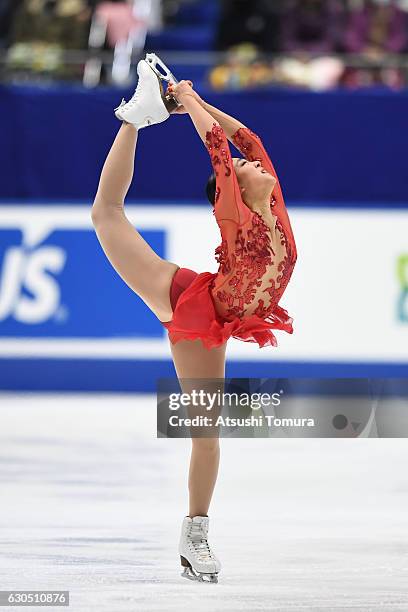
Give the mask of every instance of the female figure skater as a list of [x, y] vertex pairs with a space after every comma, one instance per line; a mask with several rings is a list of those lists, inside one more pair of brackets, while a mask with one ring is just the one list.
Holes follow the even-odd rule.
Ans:
[[[261, 347], [278, 345], [271, 329], [278, 329], [293, 333], [292, 319], [278, 303], [290, 279], [297, 256], [295, 241], [275, 170], [259, 138], [237, 120], [204, 102], [193, 89], [191, 82], [185, 81], [169, 86], [168, 90], [180, 104], [177, 112], [188, 114], [208, 150], [214, 172], [208, 181], [207, 192], [221, 235], [221, 244], [215, 252], [219, 266], [218, 273], [199, 273], [162, 259], [154, 252], [128, 220], [124, 211], [124, 200], [133, 176], [135, 149], [139, 129], [163, 121], [169, 117], [159, 79], [147, 60], [141, 60], [138, 65], [139, 82], [134, 95], [128, 103], [123, 102], [116, 110], [116, 116], [123, 121], [104, 165], [92, 210], [92, 220], [103, 250], [116, 271], [149, 307], [167, 329], [173, 361], [178, 378], [224, 378], [226, 345], [231, 336], [244, 341], [255, 342]], [[216, 583], [221, 565], [207, 541], [209, 522], [207, 514], [216, 481], [219, 463], [219, 438], [193, 438], [189, 475], [189, 515], [183, 519], [179, 548], [185, 577]], [[227, 137], [242, 153], [244, 158], [231, 158]]]

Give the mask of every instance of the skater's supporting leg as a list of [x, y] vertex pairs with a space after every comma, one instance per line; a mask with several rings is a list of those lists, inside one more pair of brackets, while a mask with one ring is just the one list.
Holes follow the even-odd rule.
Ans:
[[125, 282], [135, 291], [161, 321], [169, 321], [173, 314], [169, 297], [172, 278], [179, 267], [175, 264], [164, 260], [158, 256], [126, 217], [124, 210], [124, 200], [132, 180], [134, 168], [135, 149], [138, 133], [134, 126], [124, 123], [120, 128], [103, 167], [97, 192], [92, 210], [92, 219], [97, 236], [106, 255], [112, 265]]
[[189, 515], [190, 517], [207, 515], [217, 478], [220, 458], [220, 448], [218, 438], [214, 439], [210, 438], [193, 438], [189, 474]]
[[[190, 579], [216, 583], [222, 565], [207, 541], [209, 519], [207, 515], [218, 473], [220, 451], [219, 446], [219, 428], [214, 426], [214, 431], [204, 431], [212, 437], [192, 437], [192, 448], [189, 475], [189, 515], [183, 519], [179, 548], [180, 559], [183, 567], [182, 576]], [[180, 341], [171, 347], [174, 362], [183, 392], [191, 393], [193, 389], [202, 389], [206, 392], [213, 392], [220, 389], [220, 380], [215, 381], [211, 379], [225, 379], [225, 360], [226, 344], [208, 351], [198, 339], [197, 341]], [[189, 407], [187, 411], [190, 418], [202, 414], [206, 407]], [[216, 418], [218, 411], [213, 409], [210, 416]], [[194, 434], [199, 433], [196, 428], [191, 428]]]
[[[188, 482], [189, 488], [189, 516], [205, 516], [208, 512], [218, 473], [220, 453], [218, 430], [214, 430], [214, 437], [192, 438], [192, 447]], [[198, 339], [197, 341], [181, 341], [171, 345], [172, 356], [178, 377], [182, 380], [183, 392], [189, 392], [185, 379], [223, 379], [225, 375], [225, 362], [226, 344], [211, 350], [206, 349]]]

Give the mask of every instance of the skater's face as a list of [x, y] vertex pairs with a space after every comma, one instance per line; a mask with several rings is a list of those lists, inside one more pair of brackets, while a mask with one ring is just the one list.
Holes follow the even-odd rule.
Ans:
[[277, 182], [276, 178], [263, 168], [260, 161], [250, 161], [240, 158], [233, 158], [234, 166], [242, 196], [246, 204], [250, 207], [251, 203], [258, 202], [270, 196]]

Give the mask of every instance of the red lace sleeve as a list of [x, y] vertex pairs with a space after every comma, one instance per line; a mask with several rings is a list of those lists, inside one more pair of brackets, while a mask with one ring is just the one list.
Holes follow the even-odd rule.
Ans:
[[224, 131], [219, 124], [214, 123], [211, 131], [206, 132], [206, 140], [205, 144], [210, 155], [211, 161], [216, 179], [216, 188], [214, 208], [214, 213], [218, 223], [223, 220], [229, 220], [241, 225], [249, 219], [251, 212], [242, 200], [238, 183], [232, 160], [228, 142]]
[[271, 203], [271, 208], [272, 212], [278, 219], [282, 226], [289, 244], [290, 257], [295, 260], [297, 256], [296, 246], [291, 226], [278, 177], [276, 171], [268, 154], [265, 149], [259, 136], [247, 128], [241, 128], [232, 136], [232, 140], [235, 146], [248, 161], [252, 161], [259, 160], [265, 170], [271, 173], [277, 180], [272, 196]]
[[276, 172], [272, 163], [265, 149], [259, 136], [247, 128], [239, 128], [232, 137], [232, 140], [235, 146], [248, 161], [252, 161], [259, 160], [262, 164], [264, 168], [276, 176]]

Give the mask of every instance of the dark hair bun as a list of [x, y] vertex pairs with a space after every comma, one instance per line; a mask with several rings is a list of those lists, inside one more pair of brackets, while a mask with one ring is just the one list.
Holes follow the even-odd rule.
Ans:
[[216, 178], [214, 172], [209, 178], [207, 182], [206, 189], [206, 191], [207, 197], [210, 203], [214, 206], [215, 204], [216, 181]]

